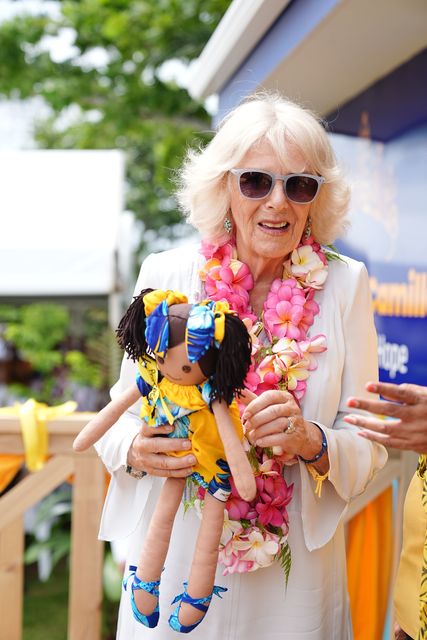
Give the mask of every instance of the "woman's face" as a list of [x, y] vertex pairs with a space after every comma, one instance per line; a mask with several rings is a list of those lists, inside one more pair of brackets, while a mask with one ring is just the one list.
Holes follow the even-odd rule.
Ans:
[[[263, 199], [257, 200], [252, 200], [245, 197], [239, 192], [238, 179], [231, 173], [231, 196], [230, 207], [236, 233], [237, 247], [240, 259], [247, 261], [249, 257], [258, 257], [264, 259], [273, 259], [286, 258], [300, 242], [310, 210], [311, 204], [297, 204], [287, 200], [283, 187], [283, 181], [277, 181], [271, 193]], [[241, 169], [246, 168], [266, 170], [273, 173], [283, 175], [294, 173], [310, 172], [310, 168], [306, 166], [301, 156], [296, 152], [289, 153], [287, 165], [281, 164], [268, 142], [262, 142], [246, 154], [237, 168]]]

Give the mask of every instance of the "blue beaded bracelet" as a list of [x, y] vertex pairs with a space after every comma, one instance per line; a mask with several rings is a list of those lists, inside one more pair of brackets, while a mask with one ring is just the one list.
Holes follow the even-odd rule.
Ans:
[[302, 461], [307, 464], [310, 464], [315, 462], [321, 458], [326, 451], [328, 446], [327, 443], [326, 437], [324, 432], [318, 424], [314, 423], [313, 424], [320, 430], [322, 434], [322, 446], [320, 451], [311, 459], [306, 459], [300, 456], [297, 457]]

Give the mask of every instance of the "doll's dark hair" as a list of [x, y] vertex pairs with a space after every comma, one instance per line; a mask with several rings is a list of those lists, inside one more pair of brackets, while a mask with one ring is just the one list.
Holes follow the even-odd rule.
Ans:
[[[244, 387], [244, 382], [251, 363], [251, 340], [248, 332], [243, 322], [236, 315], [225, 313], [225, 334], [219, 348], [211, 347], [198, 361], [203, 373], [212, 381], [212, 399], [225, 400], [228, 405], [232, 402], [234, 395], [239, 393]], [[116, 333], [119, 345], [135, 361], [146, 355], [148, 347], [145, 334], [146, 324], [146, 316], [143, 298], [154, 289], [144, 289], [136, 296], [119, 323]], [[185, 332], [180, 329], [178, 339], [171, 338], [170, 348], [183, 342]], [[183, 315], [182, 319], [185, 324], [188, 317]], [[177, 305], [172, 304], [169, 309]], [[188, 305], [189, 309], [195, 305]]]
[[229, 314], [225, 314], [225, 334], [219, 349], [215, 372], [213, 379], [213, 396], [221, 401], [222, 398], [230, 405], [235, 394], [239, 395], [240, 391], [244, 388], [244, 381], [251, 365], [251, 339], [246, 327], [237, 315]]
[[133, 361], [136, 361], [147, 353], [147, 343], [145, 335], [146, 323], [146, 317], [143, 297], [154, 290], [150, 288], [142, 290], [139, 295], [135, 297], [120, 321], [116, 333], [119, 346], [124, 350]]

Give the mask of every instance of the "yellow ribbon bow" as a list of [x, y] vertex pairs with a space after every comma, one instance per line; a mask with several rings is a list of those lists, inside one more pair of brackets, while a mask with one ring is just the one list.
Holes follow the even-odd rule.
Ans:
[[[234, 312], [230, 309], [228, 301], [217, 301], [213, 304], [211, 309], [214, 315], [214, 338], [220, 345], [222, 342], [224, 337], [225, 331], [225, 314], [229, 314], [234, 315]], [[212, 301], [208, 299], [199, 302], [200, 305], [206, 305], [211, 304]]]
[[5, 407], [0, 409], [0, 413], [17, 416], [20, 418], [22, 435], [24, 444], [26, 465], [29, 471], [38, 471], [43, 467], [48, 454], [48, 434], [46, 426], [47, 421], [67, 415], [73, 412], [77, 407], [77, 403], [73, 401], [69, 401], [57, 406], [50, 407], [46, 404], [37, 402], [33, 399], [29, 399], [23, 404], [16, 404], [12, 407]]
[[175, 304], [184, 303], [188, 303], [188, 298], [183, 294], [177, 291], [169, 290], [162, 290], [158, 289], [151, 292], [145, 295], [143, 299], [145, 312], [148, 317], [156, 307], [162, 302], [166, 300], [168, 306]]
[[[174, 418], [165, 400], [164, 395], [158, 384], [158, 369], [155, 361], [149, 358], [142, 357], [138, 362], [138, 370], [143, 380], [152, 388], [145, 403], [143, 402], [140, 414], [142, 418], [147, 417], [149, 426], [153, 426], [157, 423], [153, 414], [153, 408], [158, 400], [160, 400], [165, 415], [170, 425], [174, 424]], [[149, 399], [151, 404], [147, 403]]]

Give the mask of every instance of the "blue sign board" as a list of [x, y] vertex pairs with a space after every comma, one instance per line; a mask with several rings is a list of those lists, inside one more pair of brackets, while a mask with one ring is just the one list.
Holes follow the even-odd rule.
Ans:
[[346, 237], [336, 243], [341, 252], [365, 262], [369, 272], [378, 338], [378, 351], [381, 381], [427, 383], [427, 127], [424, 125], [386, 144], [339, 135], [332, 135], [334, 148], [352, 186], [352, 196], [350, 213], [351, 229]]

